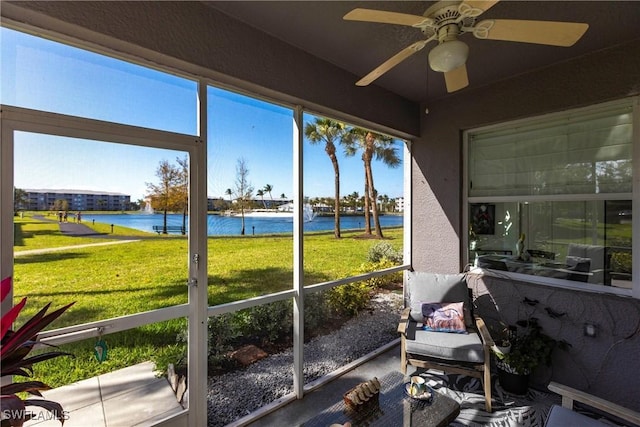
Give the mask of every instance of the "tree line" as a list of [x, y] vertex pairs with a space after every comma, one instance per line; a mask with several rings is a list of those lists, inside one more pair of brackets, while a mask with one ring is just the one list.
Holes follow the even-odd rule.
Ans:
[[378, 160], [392, 168], [398, 167], [401, 163], [395, 140], [391, 137], [363, 129], [349, 126], [341, 122], [324, 118], [316, 118], [315, 122], [306, 124], [304, 130], [305, 137], [312, 144], [324, 144], [324, 149], [332, 164], [334, 173], [334, 238], [341, 238], [340, 221], [340, 172], [337, 154], [338, 146], [342, 146], [345, 156], [353, 156], [360, 152], [363, 163], [364, 175], [363, 209], [365, 217], [365, 235], [373, 236], [371, 225], [372, 216], [376, 237], [384, 238], [380, 224], [377, 201], [378, 195], [374, 183], [373, 171], [371, 165], [373, 160]]
[[[359, 153], [363, 162], [363, 196], [359, 199], [363, 200], [363, 211], [365, 218], [365, 235], [384, 238], [379, 218], [378, 200], [388, 202], [388, 196], [379, 196], [375, 186], [372, 165], [373, 160], [381, 161], [389, 167], [394, 168], [401, 164], [396, 141], [391, 137], [360, 128], [349, 126], [341, 122], [324, 118], [316, 118], [314, 122], [305, 124], [304, 135], [311, 144], [324, 144], [324, 149], [332, 164], [334, 175], [334, 238], [341, 238], [340, 221], [341, 204], [340, 187], [340, 171], [337, 151], [340, 146], [346, 156], [354, 156]], [[183, 211], [183, 234], [186, 229], [186, 216], [188, 212], [188, 162], [186, 158], [177, 158], [178, 165], [173, 165], [166, 161], [161, 162], [156, 172], [159, 181], [155, 183], [147, 183], [148, 197], [154, 210], [164, 212], [163, 233], [167, 233], [167, 211]], [[241, 236], [245, 234], [244, 217], [245, 210], [250, 208], [253, 197], [254, 188], [248, 179], [249, 169], [245, 158], [238, 158], [236, 167], [235, 189], [228, 188], [225, 193], [229, 198], [233, 196], [242, 216]], [[272, 185], [268, 184], [255, 193], [262, 198], [264, 205], [264, 195], [268, 193], [271, 198]], [[360, 198], [356, 193], [345, 197], [344, 204], [353, 203], [352, 198]]]

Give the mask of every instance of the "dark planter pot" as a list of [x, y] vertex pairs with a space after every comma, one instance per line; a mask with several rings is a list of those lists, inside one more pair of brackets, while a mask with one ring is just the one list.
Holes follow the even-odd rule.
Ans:
[[505, 391], [513, 394], [522, 395], [526, 394], [528, 389], [529, 381], [529, 374], [524, 375], [511, 373], [499, 368], [498, 369], [498, 379], [501, 386]]

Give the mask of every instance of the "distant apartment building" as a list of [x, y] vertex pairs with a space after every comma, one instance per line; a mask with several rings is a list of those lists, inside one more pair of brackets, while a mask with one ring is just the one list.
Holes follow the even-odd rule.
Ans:
[[119, 193], [84, 190], [71, 190], [33, 189], [25, 189], [27, 202], [24, 208], [27, 210], [50, 210], [55, 208], [57, 200], [66, 200], [69, 211], [121, 211], [130, 209], [130, 195]]
[[395, 210], [398, 212], [404, 212], [404, 197], [400, 196], [400, 197], [395, 198]]

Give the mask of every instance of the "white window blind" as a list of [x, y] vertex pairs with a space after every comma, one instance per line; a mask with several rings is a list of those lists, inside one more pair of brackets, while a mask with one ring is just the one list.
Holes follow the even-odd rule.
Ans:
[[472, 132], [469, 136], [469, 197], [618, 193], [632, 192], [632, 107], [630, 101], [584, 111], [572, 112], [550, 118], [533, 121], [528, 123]]

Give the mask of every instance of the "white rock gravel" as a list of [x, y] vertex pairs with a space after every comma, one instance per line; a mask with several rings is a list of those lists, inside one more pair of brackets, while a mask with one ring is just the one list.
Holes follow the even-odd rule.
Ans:
[[[388, 343], [399, 336], [396, 331], [402, 304], [402, 296], [394, 293], [378, 294], [371, 300], [370, 309], [364, 311], [344, 324], [342, 328], [330, 334], [313, 338], [304, 347], [305, 364], [304, 368], [305, 384], [313, 381]], [[272, 355], [253, 364], [245, 369], [209, 378], [208, 385], [208, 427], [223, 426], [260, 408], [293, 391], [293, 356], [291, 350]]]

